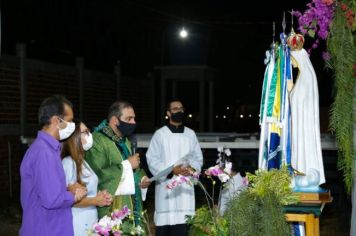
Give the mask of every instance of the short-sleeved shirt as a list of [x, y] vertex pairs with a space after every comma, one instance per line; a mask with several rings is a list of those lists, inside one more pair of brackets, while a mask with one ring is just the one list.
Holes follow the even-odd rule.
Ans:
[[[81, 207], [72, 207], [74, 234], [76, 236], [87, 236], [89, 231], [91, 230], [93, 225], [98, 221], [98, 217], [97, 210], [96, 206], [92, 205], [93, 206]], [[88, 192], [86, 197], [91, 198], [96, 196], [97, 194], [98, 178], [94, 172], [86, 162], [84, 161], [82, 165], [82, 171], [81, 180], [86, 187]], [[77, 169], [76, 164], [72, 158], [70, 156], [63, 158], [62, 162], [64, 169], [66, 177], [66, 181], [67, 185], [77, 183]]]

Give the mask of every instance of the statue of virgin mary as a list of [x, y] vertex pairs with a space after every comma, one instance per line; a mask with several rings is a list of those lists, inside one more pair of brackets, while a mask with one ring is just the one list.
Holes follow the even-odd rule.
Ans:
[[[287, 41], [287, 42], [290, 47], [293, 66], [298, 68], [299, 70], [295, 83], [290, 93], [291, 119], [291, 154], [291, 164], [294, 169], [307, 174], [311, 172], [311, 170], [319, 172], [319, 181], [313, 181], [313, 185], [325, 183], [325, 179], [321, 147], [320, 132], [319, 109], [319, 102], [318, 87], [316, 75], [308, 54], [303, 47], [304, 39], [302, 35], [296, 34], [292, 30], [292, 32]], [[316, 186], [303, 186], [306, 187], [318, 187]]]

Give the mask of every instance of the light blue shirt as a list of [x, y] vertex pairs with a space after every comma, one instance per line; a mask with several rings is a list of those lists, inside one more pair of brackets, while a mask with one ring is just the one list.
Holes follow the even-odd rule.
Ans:
[[[91, 230], [94, 223], [98, 222], [98, 218], [96, 206], [89, 206], [87, 207], [81, 207], [83, 208], [75, 207], [72, 208], [73, 221], [74, 233], [75, 236], [88, 236], [88, 230]], [[86, 197], [94, 197], [97, 195], [98, 177], [85, 161], [83, 163], [81, 179], [84, 184], [86, 185], [88, 192]], [[71, 157], [65, 157], [62, 161], [63, 166], [66, 177], [66, 181], [67, 185], [77, 182], [77, 172], [75, 163]]]

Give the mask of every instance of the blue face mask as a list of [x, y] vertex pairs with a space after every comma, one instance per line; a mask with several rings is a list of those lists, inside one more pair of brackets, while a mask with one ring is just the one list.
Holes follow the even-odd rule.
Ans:
[[121, 120], [120, 121], [119, 119], [120, 123], [121, 124], [117, 125], [118, 130], [121, 132], [124, 137], [128, 137], [132, 135], [134, 133], [136, 126], [136, 124], [133, 124], [125, 122]]

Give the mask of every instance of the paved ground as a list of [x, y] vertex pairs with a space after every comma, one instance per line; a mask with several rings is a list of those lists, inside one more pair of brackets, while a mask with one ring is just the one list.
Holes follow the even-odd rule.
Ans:
[[[333, 151], [323, 151], [324, 161], [324, 166], [326, 171], [327, 183], [324, 187], [331, 190], [331, 193], [334, 199], [332, 203], [326, 205], [320, 219], [320, 232], [321, 236], [344, 236], [349, 235], [351, 206], [349, 196], [348, 198], [344, 191], [345, 188], [342, 181], [342, 175], [337, 170], [336, 159], [337, 153]], [[3, 196], [0, 196], [0, 236], [13, 236], [18, 235], [18, 231], [21, 223], [21, 208], [17, 197], [10, 201]], [[238, 166], [243, 167], [243, 170], [253, 172], [256, 166], [258, 154], [256, 150], [233, 150], [234, 154], [239, 158]], [[154, 187], [150, 187], [148, 192], [147, 201], [144, 206], [149, 215], [151, 226], [151, 232], [154, 236], [153, 212], [154, 206]], [[205, 150], [204, 155], [211, 158], [205, 158], [205, 168], [215, 164], [216, 153], [215, 149], [210, 151]], [[205, 202], [204, 195], [198, 191], [196, 191], [197, 197], [197, 205], [201, 205]]]
[[[320, 220], [320, 230], [321, 236], [345, 236], [349, 235], [350, 215], [350, 209], [349, 204], [343, 204], [349, 200], [347, 198], [343, 199], [343, 196], [338, 195], [334, 194], [334, 202], [325, 206], [322, 216]], [[18, 235], [18, 231], [21, 223], [21, 209], [19, 203], [16, 201], [6, 201], [2, 200], [0, 206], [0, 236], [13, 236]], [[148, 196], [148, 202], [144, 204], [149, 215], [151, 226], [151, 232], [154, 236], [153, 213], [154, 202], [153, 193], [151, 189]], [[199, 202], [204, 200], [198, 199]]]

